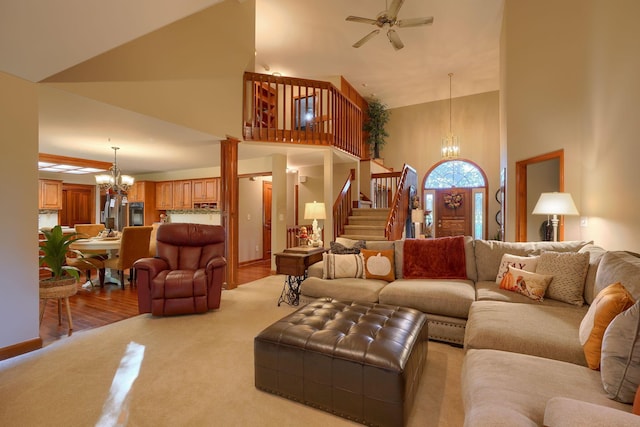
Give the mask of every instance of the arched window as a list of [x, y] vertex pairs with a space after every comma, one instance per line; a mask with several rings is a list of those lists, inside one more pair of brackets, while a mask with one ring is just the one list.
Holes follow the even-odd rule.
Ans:
[[[424, 177], [423, 193], [424, 209], [430, 212], [426, 219], [427, 225], [425, 234], [429, 237], [439, 237], [447, 235], [461, 234], [457, 231], [453, 231], [447, 227], [461, 221], [467, 221], [465, 234], [470, 233], [474, 238], [481, 239], [486, 237], [487, 185], [486, 176], [482, 170], [472, 162], [465, 160], [448, 160], [435, 165]], [[438, 212], [438, 195], [450, 196], [452, 191], [457, 194], [464, 193], [467, 199], [463, 207], [454, 211], [456, 218], [452, 219], [452, 212], [448, 210]]]

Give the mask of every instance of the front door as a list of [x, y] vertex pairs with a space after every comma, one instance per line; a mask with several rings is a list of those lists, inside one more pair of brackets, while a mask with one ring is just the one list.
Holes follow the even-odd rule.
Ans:
[[436, 196], [435, 223], [435, 237], [441, 237], [463, 235], [472, 235], [472, 208], [471, 189], [467, 188], [453, 188], [449, 189], [439, 189], [435, 191]]

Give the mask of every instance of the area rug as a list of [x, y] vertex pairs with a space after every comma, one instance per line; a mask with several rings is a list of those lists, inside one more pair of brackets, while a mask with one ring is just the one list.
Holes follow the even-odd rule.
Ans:
[[[260, 331], [297, 308], [277, 304], [285, 276], [272, 276], [223, 292], [221, 309], [204, 314], [173, 317], [138, 316], [95, 329], [75, 333], [40, 350], [0, 362], [0, 426], [90, 426], [94, 425], [145, 426], [344, 426], [357, 424], [313, 408], [257, 390], [254, 386], [253, 339]], [[430, 341], [427, 363], [409, 420], [408, 426], [460, 426], [464, 423], [459, 380], [463, 349]]]

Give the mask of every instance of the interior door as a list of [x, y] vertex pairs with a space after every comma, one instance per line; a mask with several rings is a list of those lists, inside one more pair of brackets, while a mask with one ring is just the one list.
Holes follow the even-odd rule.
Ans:
[[80, 224], [95, 223], [95, 186], [69, 185], [63, 184], [62, 209], [60, 212], [60, 224], [66, 226], [72, 227], [76, 224]]
[[452, 188], [450, 189], [439, 189], [435, 191], [436, 198], [435, 221], [435, 237], [441, 237], [463, 235], [472, 235], [472, 225], [473, 221], [472, 214], [472, 193], [470, 188]]
[[263, 259], [271, 259], [271, 228], [272, 216], [271, 212], [272, 204], [272, 182], [268, 181], [263, 181]]

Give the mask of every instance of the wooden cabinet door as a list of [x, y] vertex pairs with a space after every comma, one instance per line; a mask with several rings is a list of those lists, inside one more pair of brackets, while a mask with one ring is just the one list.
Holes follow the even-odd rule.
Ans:
[[129, 189], [127, 193], [128, 202], [144, 202], [145, 197], [144, 190], [144, 182], [136, 181]]
[[62, 181], [50, 180], [39, 180], [39, 208], [41, 209], [62, 210]]
[[156, 182], [156, 209], [160, 210], [173, 209], [173, 181], [165, 181], [163, 182]]
[[193, 203], [202, 202], [218, 202], [219, 186], [219, 178], [207, 178], [205, 179], [192, 180], [193, 192]]
[[184, 180], [180, 181], [173, 181], [173, 209], [192, 209], [192, 184], [191, 180]]

